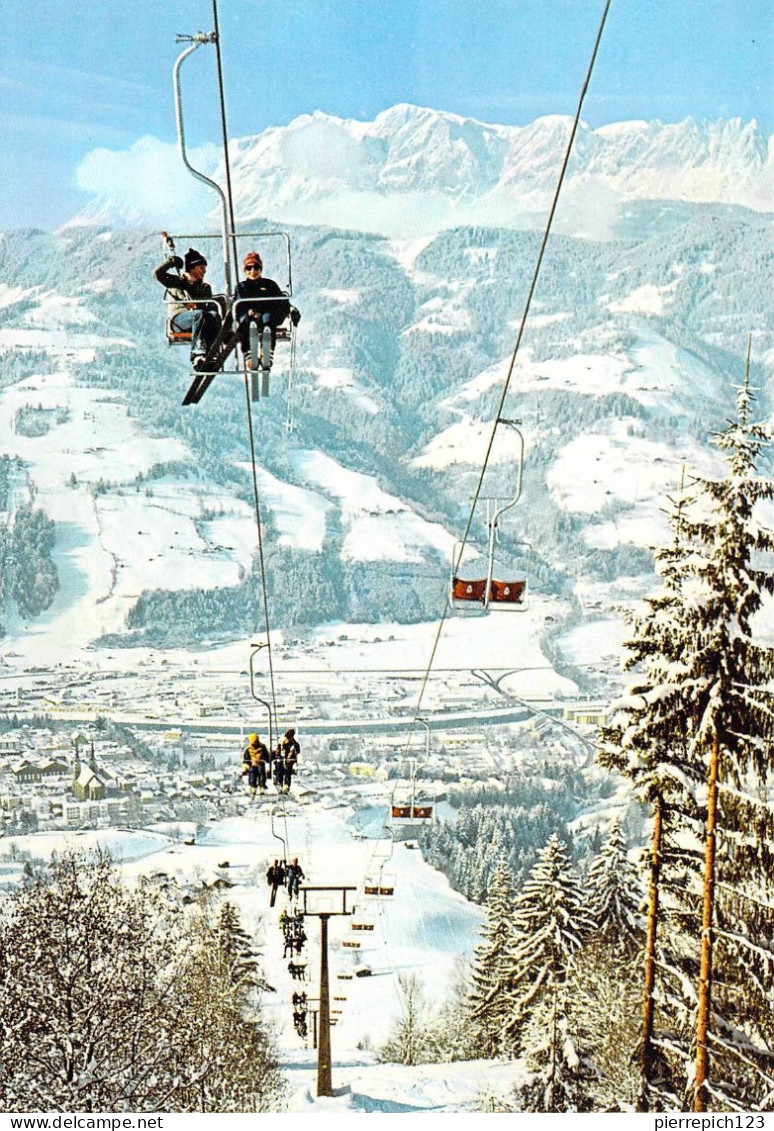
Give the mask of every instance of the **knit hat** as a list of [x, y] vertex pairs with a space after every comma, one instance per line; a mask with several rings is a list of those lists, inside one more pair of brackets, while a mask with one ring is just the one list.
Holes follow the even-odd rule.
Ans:
[[263, 267], [263, 262], [259, 254], [255, 251], [250, 251], [245, 257], [243, 262], [246, 269], [249, 266], [255, 266], [262, 269]]
[[259, 736], [255, 733], [251, 733], [248, 738], [249, 745], [257, 745], [259, 741]]
[[185, 270], [189, 271], [193, 268], [199, 265], [207, 266], [207, 260], [200, 252], [193, 248], [189, 248], [185, 255], [184, 260]]

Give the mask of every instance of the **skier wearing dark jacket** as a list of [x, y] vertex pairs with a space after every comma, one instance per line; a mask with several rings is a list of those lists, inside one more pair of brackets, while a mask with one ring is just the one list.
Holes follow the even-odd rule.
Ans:
[[300, 750], [300, 745], [295, 737], [295, 732], [294, 728], [289, 728], [277, 748], [274, 758], [275, 767], [278, 767], [279, 778], [275, 775], [275, 785], [279, 791], [288, 792], [290, 788], [292, 777], [297, 765], [297, 761]]
[[234, 315], [240, 330], [240, 341], [244, 355], [249, 354], [249, 332], [250, 322], [254, 319], [260, 326], [269, 325], [271, 332], [271, 347], [273, 352], [276, 341], [276, 329], [290, 314], [295, 326], [300, 319], [299, 313], [290, 303], [287, 296], [275, 281], [262, 276], [263, 264], [259, 254], [253, 250], [245, 257], [243, 266], [247, 278], [238, 282], [234, 294]]
[[278, 887], [284, 885], [285, 879], [285, 870], [283, 865], [276, 859], [273, 864], [269, 868], [266, 875], [267, 881], [271, 889], [270, 906], [273, 907], [275, 903]]
[[[203, 280], [208, 266], [206, 258], [194, 248], [189, 248], [184, 259], [176, 255], [172, 255], [155, 269], [154, 276], [159, 283], [166, 288], [174, 302], [170, 307], [170, 328], [177, 333], [191, 331], [191, 361], [195, 368], [203, 359], [219, 332], [221, 317], [217, 302], [206, 303], [214, 297], [210, 285]], [[170, 267], [176, 268], [176, 273], [171, 272]]]
[[300, 881], [305, 878], [304, 873], [299, 864], [297, 858], [293, 858], [286, 871], [288, 894], [291, 899], [299, 894]]

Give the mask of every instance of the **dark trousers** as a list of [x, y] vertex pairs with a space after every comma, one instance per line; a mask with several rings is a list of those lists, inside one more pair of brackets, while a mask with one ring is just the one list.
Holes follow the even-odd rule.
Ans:
[[261, 789], [265, 789], [267, 780], [266, 775], [266, 767], [265, 763], [261, 762], [250, 766], [248, 774], [248, 784], [253, 790], [257, 787]]

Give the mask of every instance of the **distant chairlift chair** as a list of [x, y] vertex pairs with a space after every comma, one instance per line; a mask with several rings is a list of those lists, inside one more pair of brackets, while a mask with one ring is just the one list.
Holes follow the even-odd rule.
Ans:
[[500, 518], [517, 504], [521, 496], [524, 458], [524, 443], [523, 436], [515, 421], [502, 421], [515, 431], [519, 440], [519, 453], [517, 467], [517, 481], [514, 496], [506, 501], [496, 498], [486, 498], [488, 539], [485, 561], [486, 565], [486, 576], [469, 579], [460, 576], [459, 572], [464, 545], [458, 542], [453, 549], [450, 594], [450, 604], [454, 609], [466, 612], [485, 611], [504, 611], [519, 612], [527, 609], [527, 579], [499, 580], [494, 577], [495, 551], [499, 541], [499, 528]]

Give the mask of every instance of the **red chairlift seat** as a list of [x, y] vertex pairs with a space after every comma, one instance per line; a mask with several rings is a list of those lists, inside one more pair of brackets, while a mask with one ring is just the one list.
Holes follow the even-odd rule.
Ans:
[[487, 583], [486, 579], [467, 580], [456, 577], [452, 579], [452, 601], [473, 602], [484, 603]]
[[493, 579], [491, 583], [490, 592], [490, 602], [502, 604], [519, 604], [523, 603], [526, 586], [526, 580], [501, 581]]
[[487, 595], [487, 578], [470, 580], [452, 577], [451, 601], [452, 607], [465, 607], [468, 603], [482, 605], [485, 609], [495, 606], [501, 609], [526, 607], [526, 597], [527, 583], [525, 579], [505, 580], [492, 579]]
[[364, 885], [364, 893], [366, 896], [387, 897], [394, 896], [395, 886], [394, 880], [390, 877], [370, 877], [365, 880]]
[[428, 820], [432, 818], [433, 812], [433, 805], [418, 805], [391, 805], [391, 815], [393, 820], [403, 820], [407, 821], [418, 820]]

